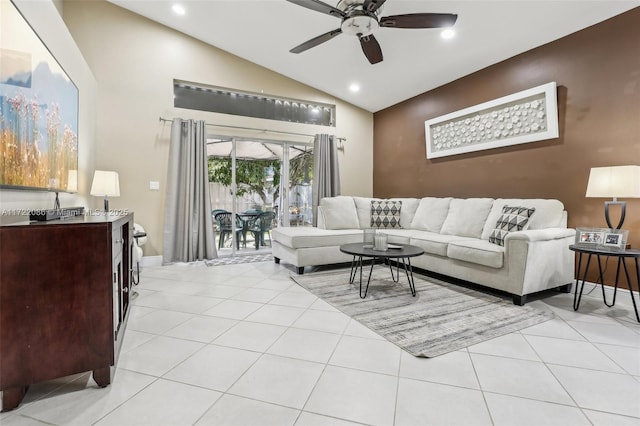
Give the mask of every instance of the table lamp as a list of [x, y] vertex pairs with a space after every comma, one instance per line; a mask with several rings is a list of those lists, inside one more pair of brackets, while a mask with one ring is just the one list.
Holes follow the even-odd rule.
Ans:
[[626, 166], [598, 167], [591, 168], [586, 193], [586, 197], [601, 198], [613, 198], [613, 201], [605, 201], [605, 218], [609, 228], [614, 229], [611, 223], [609, 213], [609, 207], [613, 204], [621, 206], [620, 219], [615, 229], [620, 229], [624, 221], [626, 213], [626, 202], [622, 201], [618, 201], [618, 198], [640, 198], [640, 166], [634, 165], [628, 165]]
[[109, 171], [95, 170], [94, 176], [91, 189], [90, 194], [94, 196], [104, 196], [104, 208], [105, 212], [109, 212], [109, 203], [108, 196], [115, 197], [120, 196], [119, 183], [119, 177], [117, 172], [113, 171]]

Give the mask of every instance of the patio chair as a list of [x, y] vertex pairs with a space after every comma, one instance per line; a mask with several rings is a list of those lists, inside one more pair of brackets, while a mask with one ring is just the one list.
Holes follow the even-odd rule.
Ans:
[[219, 224], [215, 219], [215, 215], [218, 213], [228, 212], [227, 210], [223, 209], [214, 209], [211, 211], [211, 215], [213, 220], [214, 227], [214, 231], [218, 231], [219, 229]]
[[[218, 248], [222, 248], [224, 244], [226, 237], [232, 235], [232, 232], [235, 232], [235, 237], [237, 249], [241, 248], [240, 247], [240, 241], [243, 234], [243, 223], [241, 219], [236, 216], [235, 224], [232, 223], [232, 218], [233, 216], [231, 212], [220, 212], [215, 214], [214, 218], [218, 224], [219, 230], [219, 239]], [[246, 245], [246, 239], [245, 241], [245, 247]]]
[[252, 222], [248, 228], [248, 231], [252, 233], [254, 237], [256, 251], [261, 246], [265, 245], [265, 241], [264, 237], [265, 233], [268, 234], [269, 238], [270, 245], [271, 247], [271, 234], [270, 232], [272, 228], [276, 218], [276, 213], [272, 211], [266, 211], [259, 214]]
[[246, 247], [246, 241], [247, 233], [249, 232], [249, 228], [252, 227], [255, 220], [262, 212], [262, 210], [258, 208], [259, 209], [248, 209], [238, 214], [238, 215], [242, 221], [243, 225], [243, 237], [244, 247]]

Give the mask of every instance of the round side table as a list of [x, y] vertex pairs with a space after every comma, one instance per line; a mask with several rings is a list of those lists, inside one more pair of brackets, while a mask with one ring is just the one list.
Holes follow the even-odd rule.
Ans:
[[[615, 305], [616, 297], [620, 279], [620, 271], [622, 266], [637, 320], [640, 323], [640, 317], [638, 311], [638, 306], [634, 297], [632, 283], [627, 265], [625, 259], [633, 259], [636, 281], [640, 288], [640, 271], [639, 266], [640, 250], [636, 249], [628, 249], [618, 251], [600, 248], [592, 248], [573, 245], [568, 248], [579, 255], [576, 273], [576, 282], [573, 305], [574, 311], [578, 311], [582, 295], [584, 286], [592, 257], [596, 258], [598, 266], [599, 280], [602, 289], [603, 299], [606, 306], [611, 307]], [[610, 304], [607, 300], [604, 287], [602, 264], [602, 257], [612, 257], [617, 259], [617, 263], [613, 297]], [[586, 265], [581, 277], [580, 273], [582, 266], [583, 256], [586, 256]]]

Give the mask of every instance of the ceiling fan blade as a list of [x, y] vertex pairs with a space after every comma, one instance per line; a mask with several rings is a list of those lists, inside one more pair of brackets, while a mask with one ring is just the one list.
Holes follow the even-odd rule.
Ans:
[[300, 53], [319, 45], [329, 40], [342, 33], [342, 31], [340, 28], [333, 30], [321, 35], [311, 39], [297, 46], [290, 50], [291, 53]]
[[385, 2], [387, 0], [365, 0], [363, 5], [363, 9], [368, 12], [372, 13], [379, 9]]
[[346, 15], [343, 11], [318, 0], [286, 0], [292, 3], [318, 12], [323, 13], [345, 19]]
[[380, 45], [376, 39], [373, 35], [369, 35], [360, 37], [360, 41], [362, 49], [365, 55], [371, 64], [375, 64], [380, 62], [383, 60], [383, 56]]
[[379, 23], [381, 27], [406, 28], [433, 28], [448, 27], [454, 25], [457, 19], [457, 14], [419, 13], [418, 13], [416, 14], [410, 14], [390, 16], [380, 18]]

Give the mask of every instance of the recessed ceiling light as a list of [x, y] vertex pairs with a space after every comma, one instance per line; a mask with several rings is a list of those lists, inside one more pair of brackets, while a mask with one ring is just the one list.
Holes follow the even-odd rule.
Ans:
[[349, 90], [354, 93], [359, 91], [360, 90], [360, 86], [358, 84], [354, 83], [353, 83], [349, 86]]
[[178, 4], [174, 4], [172, 7], [173, 12], [179, 15], [185, 15], [186, 11], [184, 7], [182, 5]]
[[454, 37], [455, 36], [455, 32], [453, 29], [449, 28], [448, 28], [444, 30], [440, 34], [443, 39], [450, 39]]

